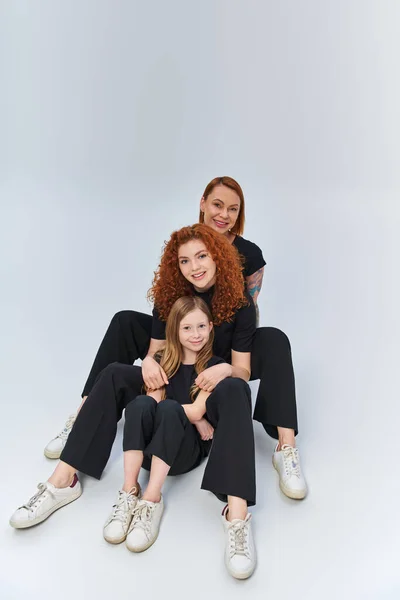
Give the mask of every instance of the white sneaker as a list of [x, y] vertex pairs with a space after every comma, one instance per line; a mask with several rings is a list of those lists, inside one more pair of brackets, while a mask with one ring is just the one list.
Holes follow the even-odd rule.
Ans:
[[38, 491], [27, 503], [16, 510], [11, 517], [9, 522], [12, 527], [17, 528], [27, 528], [37, 524], [45, 520], [55, 511], [78, 498], [82, 493], [82, 488], [76, 474], [70, 487], [64, 488], [57, 488], [48, 482], [38, 484]]
[[231, 522], [227, 520], [226, 516], [228, 509], [227, 505], [223, 511], [222, 516], [223, 526], [226, 534], [225, 551], [225, 564], [230, 574], [237, 579], [245, 579], [250, 577], [254, 571], [256, 564], [256, 551], [253, 537], [251, 529], [251, 515], [249, 512], [244, 520], [239, 519], [235, 519]]
[[156, 503], [144, 500], [143, 499], [138, 501], [133, 511], [133, 516], [126, 540], [126, 545], [129, 550], [133, 552], [141, 552], [149, 548], [156, 540], [158, 536], [161, 519], [164, 507], [162, 495], [160, 502]]
[[132, 518], [132, 513], [140, 497], [140, 486], [132, 488], [128, 493], [122, 490], [119, 490], [116, 502], [113, 506], [113, 509], [103, 529], [103, 536], [106, 541], [112, 544], [118, 544], [122, 542], [126, 539], [127, 534]]
[[272, 463], [279, 475], [279, 485], [282, 492], [288, 497], [294, 499], [303, 499], [307, 494], [307, 485], [301, 470], [300, 464], [299, 449], [286, 444], [282, 446], [281, 451], [277, 451], [278, 445], [277, 445], [273, 455]]
[[59, 458], [66, 443], [69, 434], [72, 428], [76, 418], [76, 415], [70, 415], [70, 416], [65, 424], [64, 429], [54, 438], [48, 443], [44, 450], [44, 453], [47, 458], [53, 459], [57, 459]]

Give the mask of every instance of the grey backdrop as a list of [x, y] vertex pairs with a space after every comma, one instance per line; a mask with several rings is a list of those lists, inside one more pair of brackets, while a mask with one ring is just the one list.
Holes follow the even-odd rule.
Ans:
[[[58, 598], [108, 598], [122, 594], [187, 598], [231, 596], [238, 599], [245, 592], [254, 598], [369, 599], [398, 598], [398, 419], [399, 260], [400, 122], [400, 4], [396, 0], [188, 1], [3, 0], [0, 5], [1, 382], [2, 416], [1, 497], [1, 596], [8, 600], [56, 594]], [[8, 517], [49, 475], [53, 466], [41, 452], [79, 402], [79, 395], [99, 341], [113, 313], [125, 307], [148, 311], [146, 296], [163, 242], [172, 230], [196, 220], [201, 192], [212, 176], [230, 174], [243, 185], [247, 202], [246, 237], [261, 245], [268, 264], [260, 298], [261, 324], [281, 327], [291, 338], [296, 373], [301, 433], [298, 440], [311, 495], [301, 504], [281, 496], [271, 462], [273, 443], [256, 423], [258, 504], [253, 511], [259, 562], [255, 576], [240, 585], [223, 571], [220, 502], [198, 489], [203, 468], [166, 484], [166, 509], [158, 544], [140, 557], [103, 542], [101, 529], [122, 478], [121, 431], [102, 482], [84, 480], [84, 497], [32, 531], [14, 532], [7, 524]]]

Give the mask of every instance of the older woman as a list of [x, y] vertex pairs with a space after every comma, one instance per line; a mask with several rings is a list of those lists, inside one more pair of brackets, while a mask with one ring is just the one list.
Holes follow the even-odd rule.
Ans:
[[[160, 480], [155, 493], [141, 500], [137, 476], [144, 454], [164, 463], [153, 468], [161, 475], [184, 473], [195, 467], [206, 454], [210, 453], [201, 488], [211, 491], [227, 504], [222, 517], [225, 534], [225, 565], [234, 577], [242, 579], [249, 577], [255, 569], [256, 555], [248, 506], [254, 505], [256, 496], [253, 434], [250, 391], [247, 384], [250, 374], [250, 353], [256, 329], [255, 305], [245, 290], [239, 257], [228, 241], [202, 223], [174, 232], [165, 248], [150, 294], [154, 302], [152, 325], [154, 334], [150, 343], [149, 353], [141, 367], [117, 363], [109, 364], [101, 373], [78, 414], [55, 471], [28, 502], [16, 510], [9, 521], [13, 527], [23, 529], [44, 521], [56, 510], [77, 499], [82, 493], [77, 470], [99, 479], [109, 458], [122, 410], [127, 407], [129, 434], [124, 441], [130, 440], [130, 446], [123, 449], [141, 454], [134, 458], [134, 473], [119, 494], [113, 511], [105, 526], [104, 537], [113, 544], [127, 540], [128, 548], [137, 553], [146, 549], [157, 539], [163, 509]], [[149, 393], [164, 387], [170, 383], [164, 370], [153, 356], [165, 348], [165, 326], [172, 309], [182, 297], [202, 299], [203, 313], [209, 315], [206, 320], [214, 331], [213, 355], [221, 357], [199, 373], [194, 382], [183, 381], [188, 391], [193, 382], [204, 396], [203, 407], [198, 416], [205, 414], [215, 429], [213, 444], [203, 453], [190, 430], [189, 423], [196, 423], [197, 417], [186, 408], [184, 413], [176, 402], [161, 400], [158, 406], [141, 395], [144, 380]], [[137, 540], [129, 526], [135, 507], [134, 526], [140, 535]], [[152, 435], [158, 431], [156, 443]], [[149, 468], [149, 463], [142, 462], [145, 468]], [[223, 362], [228, 357], [230, 364]], [[176, 372], [169, 375], [172, 380]]]
[[[298, 430], [294, 375], [292, 363], [290, 343], [286, 335], [278, 329], [271, 327], [257, 328], [252, 348], [251, 379], [261, 379], [253, 418], [261, 423], [269, 435], [278, 440], [273, 456], [273, 463], [279, 475], [280, 488], [287, 497], [298, 499], [306, 497], [307, 487], [301, 471], [299, 452], [294, 441]], [[199, 220], [226, 237], [243, 257], [243, 271], [247, 289], [256, 304], [261, 289], [265, 262], [258, 246], [242, 237], [245, 219], [245, 203], [242, 189], [236, 181], [228, 177], [221, 177], [212, 180], [207, 186], [201, 199]], [[121, 311], [113, 317], [98, 351], [87, 381], [82, 392], [83, 404], [100, 372], [109, 364], [115, 361], [131, 365], [140, 357], [143, 361], [143, 371], [145, 382], [149, 384], [148, 367], [151, 373], [152, 362], [146, 359], [153, 351], [151, 316], [133, 311]], [[46, 446], [45, 455], [49, 458], [59, 458], [76, 416], [71, 416], [61, 433]], [[157, 382], [161, 387], [163, 381], [158, 377]]]

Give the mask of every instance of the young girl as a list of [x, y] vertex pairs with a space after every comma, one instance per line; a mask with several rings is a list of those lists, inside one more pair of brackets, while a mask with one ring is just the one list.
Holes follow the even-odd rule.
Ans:
[[[12, 516], [10, 522], [16, 528], [28, 527], [44, 520], [54, 511], [79, 497], [81, 490], [76, 470], [99, 477], [107, 461], [115, 434], [116, 419], [125, 405], [124, 450], [124, 483], [111, 514], [104, 527], [104, 538], [111, 543], [120, 543], [126, 539], [128, 550], [142, 552], [151, 546], [157, 538], [163, 510], [162, 486], [168, 474], [182, 474], [195, 468], [210, 453], [201, 488], [211, 491], [227, 503], [222, 516], [226, 536], [225, 551], [225, 565], [234, 577], [242, 579], [249, 577], [255, 569], [256, 555], [247, 506], [255, 503], [254, 437], [252, 427], [250, 391], [244, 380], [230, 378], [230, 386], [217, 387], [210, 393], [199, 389], [195, 381], [205, 370], [225, 362], [213, 356], [213, 327], [210, 310], [205, 302], [197, 296], [179, 298], [172, 306], [167, 320], [165, 346], [157, 357], [169, 383], [157, 390], [147, 389], [147, 395], [139, 394], [142, 382], [138, 367], [118, 364], [110, 365], [100, 376], [86, 402], [69, 437], [67, 445], [71, 456], [76, 452], [75, 458], [67, 463], [61, 460], [49, 481], [40, 485], [38, 493]], [[149, 484], [141, 497], [138, 475], [142, 466], [150, 470]], [[87, 446], [82, 436], [83, 431], [90, 440], [90, 446], [82, 453], [82, 447]], [[65, 487], [60, 482], [69, 482]]]
[[[251, 379], [260, 381], [253, 418], [261, 423], [268, 434], [277, 441], [273, 457], [273, 463], [279, 476], [279, 485], [285, 495], [294, 499], [305, 498], [308, 489], [300, 464], [300, 455], [295, 440], [298, 430], [295, 384], [290, 343], [285, 333], [274, 327], [259, 327], [253, 334], [251, 347], [248, 348], [247, 324], [241, 315], [237, 320], [241, 322], [240, 328], [222, 324], [214, 348], [214, 354], [223, 357], [228, 363], [237, 359], [239, 351], [251, 352]], [[206, 246], [211, 239], [212, 247], [208, 248], [218, 264], [217, 280], [213, 300], [209, 294], [215, 324], [215, 306], [225, 318], [224, 296], [229, 303], [233, 296], [237, 297], [237, 276], [232, 276], [231, 255], [234, 248], [243, 256], [243, 283], [256, 304], [261, 289], [265, 262], [260, 249], [256, 244], [242, 237], [245, 221], [245, 199], [240, 184], [230, 177], [219, 177], [212, 180], [206, 187], [200, 202], [199, 222], [211, 228], [220, 242], [205, 233], [202, 238]], [[131, 310], [117, 312], [112, 319], [100, 346], [82, 393], [83, 404], [100, 372], [108, 365], [115, 362], [131, 365], [140, 358], [144, 361], [144, 379], [153, 378], [155, 386], [161, 385], [159, 377], [152, 374], [157, 369], [148, 358], [152, 354], [154, 338], [162, 337], [162, 328], [154, 327], [154, 317]], [[154, 296], [155, 301], [161, 300], [163, 307], [170, 300], [191, 292], [188, 285], [182, 295], [182, 274], [178, 272], [176, 239], [183, 240], [183, 235], [175, 231], [175, 239], [166, 247], [163, 273], [159, 274], [169, 285], [159, 285]], [[43, 451], [47, 457], [55, 459], [60, 457], [76, 417], [72, 415], [59, 435], [52, 439]], [[200, 240], [205, 227], [199, 224], [197, 232], [194, 227], [192, 237]], [[188, 276], [187, 281], [198, 288], [202, 282]], [[224, 329], [228, 334], [222, 341]], [[186, 235], [185, 242], [191, 237]], [[225, 355], [220, 349], [222, 344]]]

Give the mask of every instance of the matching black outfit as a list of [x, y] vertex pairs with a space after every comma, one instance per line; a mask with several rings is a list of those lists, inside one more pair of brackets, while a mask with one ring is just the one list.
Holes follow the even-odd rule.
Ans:
[[[99, 479], [108, 460], [115, 437], [118, 422], [125, 407], [125, 419], [123, 445], [124, 450], [142, 450], [145, 456], [143, 467], [150, 470], [151, 456], [158, 456], [171, 467], [169, 474], [174, 475], [185, 473], [197, 467], [204, 458], [209, 455], [201, 487], [212, 492], [224, 502], [229, 494], [246, 499], [249, 506], [254, 505], [256, 500], [254, 440], [251, 413], [251, 396], [248, 384], [241, 379], [228, 378], [218, 384], [206, 401], [206, 417], [215, 429], [212, 441], [202, 441], [196, 427], [189, 422], [181, 404], [190, 404], [189, 391], [196, 377], [194, 365], [182, 365], [167, 387], [167, 398], [159, 403], [149, 396], [141, 393], [143, 381], [140, 367], [116, 363], [107, 366], [98, 377], [76, 420], [60, 458], [78, 470]], [[207, 366], [211, 366], [225, 361], [214, 356]]]
[[[79, 413], [60, 459], [81, 471], [99, 479], [107, 462], [115, 436], [117, 424], [125, 407], [124, 450], [139, 449], [145, 453], [144, 467], [149, 468], [151, 455], [157, 455], [171, 466], [170, 474], [184, 473], [196, 467], [208, 453], [210, 444], [202, 442], [197, 432], [187, 419], [178, 396], [182, 393], [168, 393], [172, 397], [158, 404], [150, 397], [141, 394], [142, 384], [141, 368], [132, 366], [136, 359], [146, 357], [151, 338], [165, 340], [165, 325], [154, 308], [152, 316], [132, 311], [121, 311], [114, 316], [100, 346], [82, 394], [88, 397]], [[251, 352], [251, 379], [261, 379], [253, 418], [262, 423], [268, 434], [277, 439], [277, 425], [298, 430], [293, 367], [289, 340], [282, 331], [271, 327], [256, 328], [255, 306], [249, 296], [249, 304], [237, 311], [232, 320], [215, 327], [214, 354], [230, 363], [232, 350], [239, 352]], [[227, 378], [218, 385], [208, 398], [206, 405], [206, 416], [215, 428], [214, 438], [203, 480], [202, 487], [213, 492], [223, 500], [228, 494], [245, 498], [250, 506], [255, 503], [254, 441], [251, 420], [251, 400], [249, 386], [241, 379]], [[249, 277], [266, 264], [260, 250], [255, 244], [237, 235], [233, 243], [244, 258], [244, 276]], [[194, 375], [181, 366], [184, 383], [178, 387], [186, 398], [187, 385]], [[204, 293], [192, 292], [204, 299], [211, 308], [213, 289]]]

